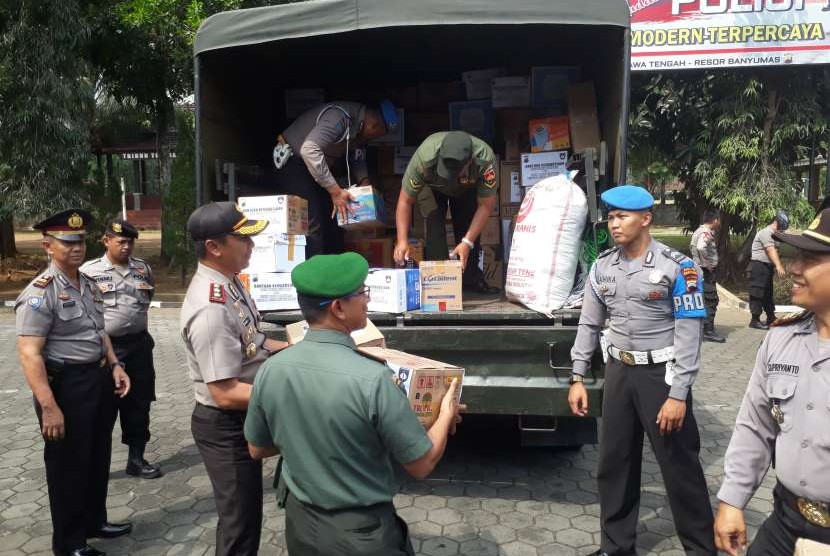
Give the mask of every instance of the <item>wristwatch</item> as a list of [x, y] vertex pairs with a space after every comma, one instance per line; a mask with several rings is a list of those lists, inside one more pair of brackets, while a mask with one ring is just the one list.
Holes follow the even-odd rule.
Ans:
[[584, 376], [577, 374], [571, 374], [570, 377], [569, 384], [572, 385], [576, 383], [584, 383]]
[[471, 241], [465, 237], [462, 237], [461, 242], [471, 249], [475, 249], [475, 243]]
[[117, 362], [110, 363], [109, 368], [110, 371], [113, 371], [115, 366], [121, 366], [123, 371], [127, 368], [124, 362], [120, 361], [115, 361]]

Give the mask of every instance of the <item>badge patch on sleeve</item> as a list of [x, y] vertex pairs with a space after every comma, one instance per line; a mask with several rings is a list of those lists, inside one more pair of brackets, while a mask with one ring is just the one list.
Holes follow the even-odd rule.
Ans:
[[681, 263], [681, 269], [676, 278], [673, 290], [673, 295], [674, 315], [676, 319], [695, 318], [706, 318], [706, 313], [700, 280], [692, 261], [688, 260]]
[[28, 298], [27, 302], [28, 306], [34, 309], [38, 309], [43, 303], [43, 296], [33, 295]]
[[684, 266], [681, 268], [681, 272], [686, 284], [687, 292], [693, 292], [698, 291], [698, 274], [696, 269], [692, 266]]
[[493, 165], [491, 163], [485, 170], [483, 174], [484, 185], [491, 189], [497, 186], [496, 172]]

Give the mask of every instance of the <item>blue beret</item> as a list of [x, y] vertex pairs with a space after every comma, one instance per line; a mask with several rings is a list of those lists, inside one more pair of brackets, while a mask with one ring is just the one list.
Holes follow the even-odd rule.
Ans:
[[654, 199], [650, 193], [643, 187], [632, 185], [622, 185], [610, 189], [601, 194], [601, 199], [607, 206], [609, 210], [617, 209], [624, 210], [632, 210], [637, 211], [650, 209], [654, 204]]

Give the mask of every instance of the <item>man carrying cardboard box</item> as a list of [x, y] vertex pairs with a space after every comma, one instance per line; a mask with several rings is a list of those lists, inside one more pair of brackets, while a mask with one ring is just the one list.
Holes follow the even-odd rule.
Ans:
[[[276, 175], [276, 190], [281, 193], [296, 195], [309, 201], [309, 229], [307, 239], [307, 257], [325, 252], [338, 253], [343, 251], [343, 235], [334, 218], [337, 214], [345, 222], [349, 209], [349, 202], [353, 200], [347, 189], [352, 185], [369, 185], [365, 159], [354, 156], [356, 148], [396, 130], [399, 124], [397, 112], [391, 101], [382, 101], [377, 108], [354, 102], [335, 102], [316, 106], [298, 117], [278, 138], [273, 154], [274, 163], [278, 171]], [[331, 167], [336, 161], [346, 156], [349, 175], [353, 173], [355, 183], [339, 184], [332, 174]]]
[[[498, 184], [495, 155], [491, 147], [482, 140], [463, 131], [438, 132], [427, 138], [419, 147], [411, 160], [404, 176], [396, 212], [397, 243], [394, 252], [394, 257], [398, 265], [404, 265], [409, 256], [408, 232], [411, 222], [412, 207], [417, 203], [426, 222], [425, 260], [446, 260], [448, 256], [460, 259], [464, 272], [464, 287], [484, 293], [496, 293], [498, 289], [487, 286], [482, 271], [477, 264], [480, 248], [479, 238], [498, 199]], [[448, 206], [451, 211], [457, 245], [450, 254], [445, 233], [445, 223]], [[467, 264], [471, 258], [474, 264]]]
[[421, 479], [430, 474], [443, 455], [448, 436], [454, 432], [462, 407], [457, 402], [458, 380], [453, 381], [442, 401], [437, 421], [425, 431], [388, 367], [357, 352], [351, 332], [366, 327], [369, 292], [364, 283], [369, 271], [366, 259], [355, 253], [316, 256], [300, 265], [291, 273], [303, 314], [310, 327], [304, 339], [264, 364], [255, 383], [244, 429], [252, 458], [258, 459], [282, 453], [276, 501], [285, 508], [287, 549], [292, 556], [316, 555], [341, 556], [379, 555], [390, 556], [414, 555], [406, 524], [397, 516], [392, 501], [397, 489], [392, 463], [393, 457], [411, 476]]

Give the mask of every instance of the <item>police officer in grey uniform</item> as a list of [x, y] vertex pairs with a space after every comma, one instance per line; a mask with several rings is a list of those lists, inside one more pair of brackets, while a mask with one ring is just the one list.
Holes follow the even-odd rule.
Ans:
[[717, 235], [721, 227], [721, 215], [717, 209], [709, 209], [704, 212], [702, 223], [692, 236], [690, 243], [690, 249], [693, 261], [702, 269], [704, 282], [704, 299], [707, 315], [704, 323], [703, 340], [718, 343], [724, 343], [725, 339], [716, 332], [714, 323], [719, 300], [716, 277], [718, 262]]
[[[588, 398], [583, 382], [598, 343], [607, 359], [597, 480], [601, 512], [602, 543], [597, 555], [634, 555], [639, 502], [643, 434], [647, 435], [661, 469], [678, 534], [687, 554], [715, 555], [712, 527], [713, 520], [707, 487], [699, 458], [700, 436], [692, 409], [691, 387], [699, 370], [702, 323], [705, 316], [700, 271], [693, 261], [650, 238], [653, 198], [644, 188], [628, 185], [610, 189], [601, 195], [608, 208], [609, 229], [617, 246], [601, 254], [591, 269], [575, 343], [571, 352], [573, 367], [569, 403], [575, 416], [588, 415]], [[601, 331], [608, 318], [608, 330]]]
[[[789, 219], [786, 213], [779, 211], [771, 223], [756, 233], [751, 248], [750, 281], [749, 299], [751, 316], [749, 327], [759, 329], [766, 330], [775, 319], [775, 307], [773, 287], [773, 279], [776, 272], [781, 279], [785, 276], [785, 269], [780, 259], [773, 235], [777, 232], [784, 232], [789, 226]], [[766, 313], [766, 323], [762, 323], [760, 319], [762, 312]]]
[[[279, 135], [274, 152], [274, 163], [277, 169], [276, 186], [277, 193], [295, 195], [308, 200], [309, 218], [306, 252], [308, 258], [316, 254], [343, 252], [343, 235], [334, 218], [337, 212], [345, 219], [351, 197], [346, 188], [355, 185], [369, 185], [368, 175], [364, 150], [356, 150], [371, 140], [397, 130], [399, 124], [396, 110], [390, 101], [382, 101], [378, 107], [370, 107], [360, 103], [339, 101], [315, 106], [300, 116]], [[346, 158], [348, 184], [340, 184], [334, 177], [332, 167], [340, 158]]]
[[770, 466], [774, 464], [777, 480], [774, 490], [774, 512], [760, 527], [747, 556], [791, 556], [799, 539], [820, 544], [812, 554], [830, 554], [830, 406], [830, 209], [825, 209], [803, 233], [774, 233], [775, 239], [795, 247], [798, 253], [789, 268], [793, 279], [792, 302], [806, 309], [804, 313], [776, 321], [761, 345], [725, 458], [725, 479], [717, 496], [720, 501], [715, 527], [717, 548], [736, 556], [747, 541], [743, 510], [760, 485]]
[[43, 247], [50, 260], [49, 268], [33, 280], [18, 297], [15, 306], [19, 356], [24, 374], [34, 396], [35, 408], [45, 442], [44, 457], [53, 528], [52, 547], [55, 555], [94, 556], [105, 554], [87, 545], [87, 539], [94, 537], [114, 537], [130, 533], [131, 523], [107, 523], [106, 501], [111, 451], [111, 427], [115, 396], [125, 397], [130, 391], [130, 381], [117, 357], [105, 332], [103, 302], [100, 291], [92, 280], [79, 271], [86, 252], [84, 237], [92, 216], [85, 210], [71, 209], [52, 216], [35, 225], [43, 234]]
[[185, 345], [189, 373], [194, 385], [196, 404], [192, 415], [191, 430], [212, 484], [219, 518], [216, 535], [216, 556], [240, 556], [257, 554], [260, 542], [262, 515], [262, 464], [250, 457], [243, 431], [244, 421], [254, 379], [259, 368], [269, 355], [288, 345], [268, 338], [260, 331], [260, 317], [255, 304], [237, 275], [248, 263], [254, 246], [251, 237], [261, 232], [269, 223], [264, 220], [248, 220], [233, 202], [214, 202], [197, 208], [188, 219], [188, 231], [195, 244], [198, 268], [189, 285], [181, 311], [181, 332]]
[[125, 474], [151, 480], [162, 475], [159, 466], [149, 464], [144, 458], [145, 447], [150, 438], [149, 424], [151, 403], [155, 400], [155, 373], [153, 359], [154, 341], [148, 330], [148, 310], [154, 294], [155, 280], [152, 270], [145, 261], [131, 256], [139, 234], [137, 228], [121, 218], [108, 222], [103, 240], [106, 252], [102, 257], [86, 262], [80, 270], [95, 280], [101, 290], [104, 301], [106, 330], [118, 358], [126, 364], [126, 371], [131, 380], [131, 393], [117, 402], [117, 412], [120, 416], [122, 443], [128, 446], [128, 457]]

